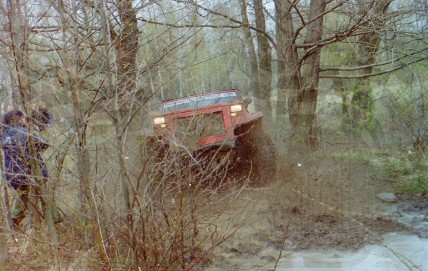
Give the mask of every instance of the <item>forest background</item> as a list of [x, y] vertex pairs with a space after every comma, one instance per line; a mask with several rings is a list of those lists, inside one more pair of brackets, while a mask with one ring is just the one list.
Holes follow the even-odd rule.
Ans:
[[[428, 138], [427, 96], [428, 4], [422, 0], [186, 0], [84, 0], [2, 0], [0, 8], [0, 77], [2, 114], [9, 107], [19, 108], [28, 113], [36, 103], [51, 109], [56, 122], [49, 130], [50, 148], [45, 154], [51, 173], [50, 183], [42, 186], [44, 205], [31, 209], [23, 238], [9, 226], [7, 209], [14, 192], [5, 187], [2, 191], [3, 217], [2, 224], [4, 253], [21, 254], [37, 253], [19, 243], [26, 240], [51, 257], [46, 266], [71, 266], [85, 253], [91, 268], [134, 268], [142, 265], [146, 270], [176, 268], [187, 270], [204, 264], [218, 245], [232, 237], [238, 226], [231, 218], [216, 224], [226, 212], [223, 204], [236, 198], [247, 186], [243, 185], [219, 196], [219, 188], [192, 190], [154, 183], [157, 167], [153, 167], [146, 139], [151, 132], [151, 120], [161, 101], [181, 96], [218, 90], [237, 89], [254, 100], [252, 109], [263, 111], [265, 128], [275, 141], [284, 168], [306, 157], [324, 153], [381, 149], [398, 156], [383, 166], [409, 172], [423, 161]], [[399, 187], [413, 193], [427, 193], [428, 177], [419, 175]], [[66, 218], [62, 226], [54, 225], [47, 211], [54, 196]]]

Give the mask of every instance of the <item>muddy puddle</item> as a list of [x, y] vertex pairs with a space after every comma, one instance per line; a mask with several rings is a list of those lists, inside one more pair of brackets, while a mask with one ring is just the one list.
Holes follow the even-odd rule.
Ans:
[[291, 251], [283, 250], [279, 260], [279, 251], [270, 247], [261, 251], [259, 255], [250, 257], [240, 257], [232, 256], [223, 258], [223, 263], [216, 263], [212, 266], [205, 269], [210, 271], [225, 270], [245, 270], [310, 271], [373, 271], [392, 270], [396, 271], [415, 270], [428, 270], [428, 239], [421, 238], [415, 235], [403, 233], [389, 233], [382, 237], [383, 241], [376, 244], [369, 244], [357, 250], [338, 250], [334, 249]]
[[389, 192], [391, 184], [368, 171], [366, 166], [324, 160], [318, 161], [304, 172], [292, 172], [290, 180], [272, 184], [272, 188], [261, 191], [248, 191], [234, 202], [233, 218], [239, 223], [240, 227], [232, 237], [215, 249], [209, 266], [202, 269], [210, 271], [230, 270], [245, 271], [253, 270], [266, 271], [270, 270], [293, 271], [388, 271], [421, 270], [428, 271], [428, 198], [424, 196], [407, 196], [399, 195], [395, 202], [387, 202], [376, 196], [383, 192]]

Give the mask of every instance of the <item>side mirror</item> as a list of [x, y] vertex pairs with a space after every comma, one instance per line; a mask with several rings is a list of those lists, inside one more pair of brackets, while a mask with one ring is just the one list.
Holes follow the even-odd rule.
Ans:
[[252, 98], [248, 97], [246, 97], [243, 101], [243, 102], [246, 108], [247, 107], [249, 107], [247, 106], [253, 102]]

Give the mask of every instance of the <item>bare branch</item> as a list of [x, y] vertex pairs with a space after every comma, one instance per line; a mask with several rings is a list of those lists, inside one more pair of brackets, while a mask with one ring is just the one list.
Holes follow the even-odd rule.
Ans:
[[320, 78], [331, 78], [350, 79], [360, 79], [372, 77], [386, 74], [391, 73], [398, 70], [402, 69], [411, 65], [428, 59], [428, 57], [423, 58], [419, 59], [418, 59], [414, 61], [402, 64], [394, 68], [387, 70], [382, 71], [375, 73], [358, 75], [350, 76], [330, 75], [320, 75]]
[[424, 52], [428, 50], [428, 46], [427, 48], [422, 49], [410, 54], [406, 54], [401, 57], [397, 58], [384, 62], [371, 64], [369, 65], [364, 65], [356, 67], [352, 67], [334, 68], [330, 68], [320, 69], [320, 72], [337, 71], [355, 71], [365, 69], [371, 67], [375, 67], [384, 66], [389, 64], [393, 64], [399, 61], [404, 59]]
[[275, 49], [276, 47], [276, 43], [275, 41], [270, 34], [249, 24], [245, 24], [241, 21], [233, 18], [229, 16], [215, 11], [202, 6], [194, 1], [190, 1], [176, 0], [176, 2], [181, 3], [190, 4], [199, 8], [203, 9], [203, 10], [215, 15], [220, 16], [230, 21], [239, 25], [239, 27], [246, 27], [258, 32], [266, 36], [266, 37], [270, 42], [273, 46]]

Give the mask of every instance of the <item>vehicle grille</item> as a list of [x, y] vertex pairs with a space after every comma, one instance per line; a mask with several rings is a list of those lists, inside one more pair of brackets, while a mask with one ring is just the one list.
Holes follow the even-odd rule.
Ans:
[[223, 115], [221, 111], [208, 114], [202, 114], [184, 118], [179, 118], [175, 119], [174, 123], [175, 127], [175, 136], [186, 146], [192, 150], [196, 150], [198, 148], [198, 144], [197, 144], [200, 139], [208, 137], [214, 135], [225, 134]]

